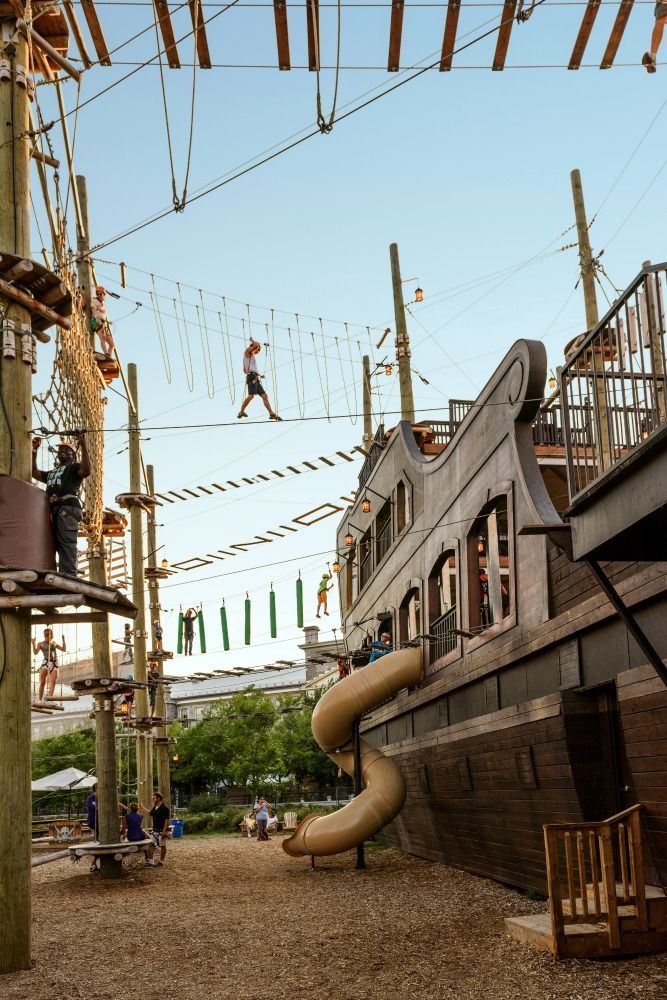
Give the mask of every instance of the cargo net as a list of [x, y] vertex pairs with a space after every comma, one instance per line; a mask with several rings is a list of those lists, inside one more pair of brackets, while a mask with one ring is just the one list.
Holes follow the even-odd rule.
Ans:
[[56, 327], [53, 368], [49, 386], [43, 393], [32, 397], [36, 419], [35, 428], [41, 428], [49, 434], [70, 438], [73, 431], [82, 429], [87, 431], [86, 440], [91, 466], [91, 475], [84, 480], [80, 496], [83, 508], [80, 533], [95, 545], [100, 543], [102, 536], [103, 498], [103, 405], [101, 393], [101, 379], [80, 298], [72, 272], [67, 271], [60, 276], [70, 289], [74, 306], [71, 318], [71, 330]]

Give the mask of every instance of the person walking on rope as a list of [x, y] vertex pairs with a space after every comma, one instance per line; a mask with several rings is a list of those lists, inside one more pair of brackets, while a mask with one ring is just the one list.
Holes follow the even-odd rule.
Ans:
[[115, 349], [115, 344], [112, 336], [106, 308], [106, 289], [102, 286], [97, 286], [95, 290], [95, 294], [91, 302], [91, 331], [99, 337], [102, 352], [106, 358], [111, 358]]
[[315, 617], [320, 618], [320, 609], [322, 608], [325, 616], [329, 616], [328, 609], [328, 592], [333, 589], [333, 584], [329, 585], [329, 580], [331, 580], [331, 574], [325, 572], [318, 586], [317, 597], [317, 608]]
[[151, 717], [155, 717], [158, 687], [160, 677], [156, 661], [150, 661], [148, 666], [147, 677], [148, 691]]
[[[156, 791], [153, 795], [153, 807], [149, 810], [139, 802], [139, 807], [144, 814], [148, 814], [152, 819], [152, 830], [150, 834], [153, 844], [148, 847], [146, 866], [164, 865], [166, 854], [166, 848], [171, 816], [169, 808], [164, 804], [162, 795]], [[160, 847], [160, 858], [158, 862], [154, 860], [155, 847]]]
[[183, 621], [184, 655], [192, 655], [194, 635], [194, 624], [198, 616], [194, 608], [188, 608], [184, 616]]
[[53, 699], [58, 676], [58, 667], [57, 650], [66, 652], [66, 640], [63, 634], [61, 644], [56, 643], [51, 629], [45, 629], [43, 642], [32, 641], [34, 655], [41, 653], [44, 659], [39, 672], [39, 690], [37, 702], [42, 703], [47, 679], [48, 678], [48, 697]]
[[122, 664], [133, 663], [132, 629], [130, 623], [125, 623], [123, 637], [122, 641], [124, 646]]
[[[84, 479], [91, 475], [91, 466], [83, 431], [73, 435], [77, 444], [62, 439], [57, 450], [57, 466], [48, 472], [39, 469], [37, 465], [37, 452], [41, 442], [40, 438], [33, 439], [32, 448], [32, 477], [38, 481], [46, 484], [46, 490], [51, 506], [51, 519], [58, 561], [58, 571], [65, 575], [77, 577], [77, 541], [79, 524], [83, 515], [79, 494]], [[76, 448], [78, 444], [81, 451], [81, 461], [76, 463]]]
[[645, 52], [642, 59], [642, 63], [649, 73], [655, 73], [657, 68], [657, 55], [662, 39], [667, 18], [667, 2], [657, 1], [654, 10], [655, 24], [653, 28], [650, 45], [650, 51]]
[[247, 417], [246, 409], [255, 395], [260, 397], [269, 414], [269, 419], [279, 421], [283, 419], [273, 411], [268, 397], [261, 383], [262, 376], [258, 374], [256, 357], [261, 350], [261, 344], [251, 338], [249, 346], [245, 349], [243, 357], [243, 370], [246, 377], [247, 395], [236, 418]]
[[153, 648], [156, 651], [162, 651], [163, 633], [163, 629], [159, 620], [156, 619], [153, 623], [152, 627], [154, 644]]

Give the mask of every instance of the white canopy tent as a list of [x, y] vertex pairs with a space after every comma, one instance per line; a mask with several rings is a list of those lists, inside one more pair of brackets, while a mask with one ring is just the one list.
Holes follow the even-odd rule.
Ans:
[[97, 780], [94, 775], [90, 775], [74, 767], [70, 767], [31, 782], [32, 792], [67, 791], [90, 788]]

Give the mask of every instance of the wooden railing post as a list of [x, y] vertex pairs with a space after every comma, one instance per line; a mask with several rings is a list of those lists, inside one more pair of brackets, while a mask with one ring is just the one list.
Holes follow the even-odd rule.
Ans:
[[559, 876], [558, 836], [557, 831], [545, 826], [544, 831], [546, 863], [547, 885], [550, 902], [550, 914], [554, 949], [554, 953], [557, 957], [563, 951], [565, 935], [562, 905], [562, 895]]
[[641, 818], [638, 810], [631, 816], [628, 826], [628, 833], [630, 860], [634, 892], [636, 904], [637, 926], [637, 931], [648, 931], [648, 915], [646, 898]]
[[608, 934], [610, 947], [615, 950], [621, 947], [616, 888], [616, 882], [612, 840], [610, 827], [606, 825], [600, 828], [598, 836], [599, 841], [602, 871], [602, 878], [605, 892], [608, 923]]

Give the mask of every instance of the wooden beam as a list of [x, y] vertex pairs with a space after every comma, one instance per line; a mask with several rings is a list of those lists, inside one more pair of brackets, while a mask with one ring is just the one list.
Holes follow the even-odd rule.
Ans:
[[[0, 276], [0, 294], [17, 302], [32, 312], [34, 312], [46, 319], [51, 323], [58, 325], [62, 328], [67, 330], [71, 329], [71, 320], [67, 317], [62, 316], [58, 313], [5, 281]], [[43, 342], [49, 342], [43, 340], [45, 334], [33, 330], [33, 335]]]
[[440, 71], [450, 71], [452, 66], [453, 51], [455, 47], [458, 22], [460, 12], [461, 0], [449, 0], [445, 24], [440, 66]]
[[72, 78], [79, 83], [82, 74], [55, 48], [32, 28], [25, 25], [20, 25], [20, 31], [30, 37], [33, 45], [38, 47], [45, 56], [61, 68]]
[[73, 36], [83, 64], [86, 69], [92, 67], [92, 62], [88, 54], [87, 49], [76, 14], [72, 0], [62, 0], [62, 5], [71, 31]]
[[75, 594], [61, 594], [55, 593], [51, 595], [41, 594], [33, 594], [25, 596], [12, 597], [8, 596], [0, 596], [0, 609], [25, 608], [37, 608], [44, 607], [48, 608], [66, 606], [81, 606], [84, 602], [83, 595]]
[[504, 68], [517, 4], [515, 0], [505, 0], [501, 17], [501, 22], [492, 68], [495, 71], [502, 71]]
[[168, 5], [167, 0], [153, 0], [154, 7], [156, 12], [169, 67], [176, 69], [181, 67]]
[[36, 626], [47, 624], [62, 625], [67, 624], [90, 623], [103, 623], [108, 621], [107, 614], [103, 612], [75, 613], [48, 613], [48, 611], [43, 613], [31, 616], [31, 624]]
[[309, 70], [314, 71], [318, 69], [320, 61], [319, 44], [319, 5], [318, 0], [306, 0], [307, 22], [308, 56]]
[[404, 0], [392, 0], [388, 60], [388, 64], [387, 68], [389, 72], [397, 72], [400, 67], [400, 55], [402, 36], [402, 31], [404, 8]]
[[111, 66], [111, 59], [94, 4], [92, 0], [80, 0], [83, 11], [98, 59], [100, 64], [104, 66]]
[[583, 16], [582, 22], [577, 36], [568, 67], [569, 70], [579, 70], [587, 44], [600, 6], [601, 0], [588, 0], [587, 6]]
[[39, 161], [56, 169], [60, 168], [60, 161], [47, 154], [42, 153], [36, 145], [30, 146], [30, 156]]
[[287, 11], [285, 0], [274, 0], [274, 12], [277, 48], [279, 70], [290, 70], [291, 66], [289, 46]]
[[611, 67], [613, 63], [625, 30], [634, 2], [634, 0], [621, 0], [617, 14], [602, 61], [600, 65], [600, 69], [607, 69]]
[[199, 63], [200, 67], [204, 69], [211, 69], [211, 61], [205, 27], [205, 22], [201, 5], [201, 0], [189, 0], [189, 4], [192, 22], [196, 37], [196, 45]]

